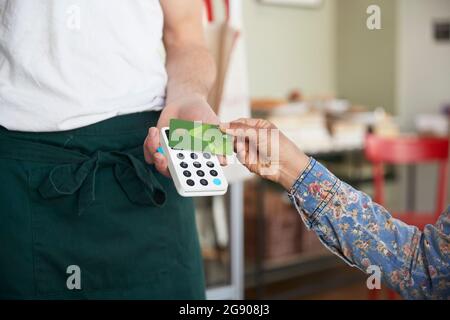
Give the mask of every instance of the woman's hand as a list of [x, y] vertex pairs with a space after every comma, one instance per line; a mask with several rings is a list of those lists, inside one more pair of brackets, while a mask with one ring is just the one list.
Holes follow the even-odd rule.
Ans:
[[[210, 124], [219, 124], [219, 119], [207, 102], [206, 99], [200, 96], [194, 95], [173, 101], [163, 109], [157, 127], [153, 127], [149, 129], [148, 135], [144, 143], [144, 152], [145, 160], [150, 164], [154, 164], [157, 170], [166, 177], [171, 177], [168, 168], [168, 163], [166, 157], [157, 151], [160, 146], [160, 129], [169, 126], [170, 119], [180, 119], [192, 121], [201, 121]], [[221, 159], [221, 163], [224, 164], [224, 159]]]
[[290, 140], [270, 122], [266, 120], [252, 119], [242, 119], [226, 124], [221, 124], [221, 130], [225, 133], [227, 133], [234, 137], [234, 146], [238, 160], [246, 166], [250, 171], [276, 183], [281, 184], [286, 190], [290, 190], [302, 171], [306, 168], [309, 162], [309, 158]]

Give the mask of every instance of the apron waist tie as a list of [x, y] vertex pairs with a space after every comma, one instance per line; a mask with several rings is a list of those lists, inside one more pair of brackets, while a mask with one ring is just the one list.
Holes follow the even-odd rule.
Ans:
[[46, 161], [57, 164], [50, 172], [48, 176], [39, 187], [39, 192], [43, 198], [48, 199], [79, 193], [78, 198], [78, 211], [80, 215], [96, 201], [96, 175], [99, 168], [109, 166], [114, 167], [114, 174], [119, 184], [131, 202], [139, 205], [163, 207], [166, 200], [166, 193], [150, 169], [140, 160], [135, 156], [142, 152], [142, 146], [128, 151], [99, 151], [90, 157], [78, 152], [40, 143], [0, 137], [0, 158], [28, 161]]

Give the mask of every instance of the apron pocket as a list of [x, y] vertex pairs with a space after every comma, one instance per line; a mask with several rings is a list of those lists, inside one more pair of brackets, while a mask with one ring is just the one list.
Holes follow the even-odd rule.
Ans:
[[166, 238], [168, 234], [165, 210], [154, 207], [142, 206], [131, 203], [114, 178], [113, 168], [106, 167], [99, 170], [96, 179], [96, 201], [79, 216], [78, 211], [78, 193], [44, 200], [39, 191], [39, 187], [48, 176], [52, 167], [41, 167], [31, 171], [29, 182], [32, 219], [33, 247], [36, 288], [38, 296], [57, 295], [62, 298], [72, 296], [75, 291], [84, 294], [91, 292], [121, 290], [144, 285], [157, 288], [162, 275], [167, 273], [168, 254]]

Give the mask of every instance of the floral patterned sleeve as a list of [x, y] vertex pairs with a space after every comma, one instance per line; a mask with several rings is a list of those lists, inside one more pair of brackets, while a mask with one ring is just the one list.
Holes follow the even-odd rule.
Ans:
[[308, 228], [314, 231], [326, 247], [349, 264], [364, 271], [371, 265], [378, 266], [381, 271], [383, 282], [407, 299], [450, 299], [450, 217], [449, 210], [442, 215], [435, 226], [427, 226], [423, 232], [398, 220], [394, 219], [386, 209], [373, 202], [369, 196], [356, 190], [338, 179], [317, 161], [311, 158], [309, 165], [295, 183], [290, 193], [290, 197]]

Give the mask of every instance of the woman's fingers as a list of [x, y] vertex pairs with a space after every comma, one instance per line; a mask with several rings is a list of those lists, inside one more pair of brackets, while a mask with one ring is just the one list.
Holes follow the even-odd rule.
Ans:
[[[252, 171], [257, 170], [259, 158], [259, 154], [257, 146], [249, 141], [241, 140], [235, 142], [235, 150], [237, 159], [245, 166]], [[257, 173], [259, 172], [254, 172]]]
[[[273, 134], [273, 130], [277, 130], [277, 128], [269, 122], [265, 120], [257, 119], [241, 119], [228, 123], [224, 123], [220, 125], [221, 131], [230, 135], [236, 140], [245, 140], [249, 142], [251, 146], [257, 146], [261, 143], [267, 142], [272, 135]], [[268, 145], [263, 148], [267, 149]]]
[[240, 118], [229, 123], [230, 124], [230, 128], [233, 129], [243, 127], [263, 128], [267, 128], [268, 127], [270, 123], [266, 120], [262, 119], [244, 118]]
[[226, 166], [228, 163], [226, 156], [219, 155], [217, 156], [219, 161], [219, 162], [221, 166]]
[[262, 174], [262, 172], [256, 172], [263, 168], [268, 172], [273, 163], [279, 163], [279, 151], [278, 153], [279, 143], [279, 130], [271, 123], [269, 121], [257, 119], [241, 119], [229, 123], [221, 124], [221, 130], [233, 136], [235, 150], [239, 161], [252, 171], [258, 174]]
[[236, 134], [241, 132], [241, 130], [245, 130], [251, 127], [246, 124], [242, 122], [234, 121], [233, 122], [227, 123], [221, 123], [219, 126], [220, 130], [224, 133], [226, 133], [235, 136]]
[[276, 129], [276, 127], [270, 122], [266, 120], [262, 119], [248, 119], [242, 118], [228, 123], [224, 123], [220, 124], [220, 128], [224, 133], [228, 133], [232, 135], [238, 134], [242, 134], [242, 130], [247, 130], [252, 129], [256, 130], [261, 129]]
[[248, 166], [247, 160], [247, 156], [248, 152], [247, 153], [248, 148], [247, 143], [244, 141], [235, 141], [235, 148], [236, 156], [239, 161], [246, 166]]
[[253, 145], [258, 145], [258, 129], [249, 126], [245, 124], [238, 124], [234, 122], [232, 123], [221, 126], [221, 130], [226, 133], [233, 137], [234, 145], [239, 141], [245, 141]]

